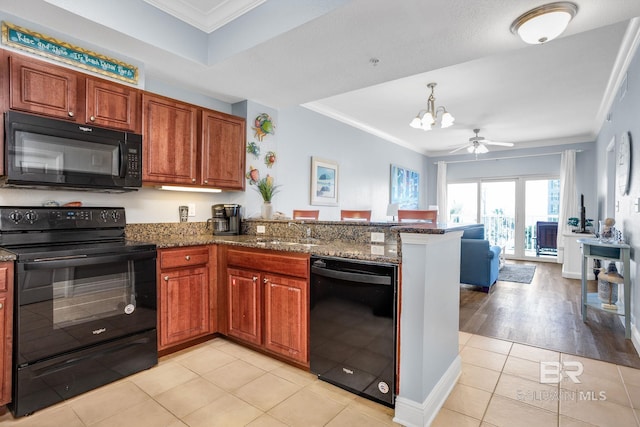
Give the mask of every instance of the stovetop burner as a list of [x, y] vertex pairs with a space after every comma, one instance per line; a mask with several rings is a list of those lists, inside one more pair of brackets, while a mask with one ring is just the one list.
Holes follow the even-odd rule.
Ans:
[[124, 207], [32, 207], [0, 206], [0, 247], [15, 253], [19, 260], [28, 259], [90, 255], [94, 254], [125, 253], [156, 249], [154, 244], [126, 241], [125, 236], [126, 219]]

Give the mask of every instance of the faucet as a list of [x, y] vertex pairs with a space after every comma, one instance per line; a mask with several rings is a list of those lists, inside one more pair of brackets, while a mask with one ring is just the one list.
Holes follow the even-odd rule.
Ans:
[[[292, 222], [288, 222], [288, 227], [295, 226], [300, 227], [298, 228], [303, 228], [304, 221], [299, 222], [301, 223]], [[311, 228], [307, 226], [306, 229], [305, 233], [306, 235], [306, 239], [310, 239], [311, 237]]]

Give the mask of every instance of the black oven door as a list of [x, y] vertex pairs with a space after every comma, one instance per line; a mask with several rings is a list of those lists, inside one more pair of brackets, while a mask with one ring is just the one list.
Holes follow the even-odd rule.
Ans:
[[17, 261], [16, 266], [16, 319], [14, 335], [14, 343], [17, 366], [24, 366], [54, 356], [89, 346], [156, 328], [156, 250], [148, 250], [139, 252], [99, 255], [67, 255], [56, 257], [55, 252], [49, 257], [31, 261]]

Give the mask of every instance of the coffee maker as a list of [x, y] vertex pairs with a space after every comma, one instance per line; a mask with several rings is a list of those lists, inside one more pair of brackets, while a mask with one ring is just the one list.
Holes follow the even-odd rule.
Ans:
[[212, 206], [212, 218], [206, 222], [212, 221], [214, 235], [240, 235], [240, 220], [241, 222], [240, 210], [241, 206], [238, 204], [217, 204]]

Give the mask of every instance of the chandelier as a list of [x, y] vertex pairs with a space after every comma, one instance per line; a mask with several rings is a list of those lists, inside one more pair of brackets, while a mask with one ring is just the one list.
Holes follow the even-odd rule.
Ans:
[[435, 83], [430, 83], [426, 86], [432, 90], [427, 102], [427, 108], [419, 111], [415, 118], [410, 122], [410, 126], [417, 129], [422, 129], [426, 131], [430, 130], [435, 125], [438, 118], [438, 114], [442, 113], [440, 120], [440, 124], [441, 128], [446, 128], [451, 126], [454, 122], [455, 118], [443, 106], [435, 107], [434, 88], [437, 84]]

